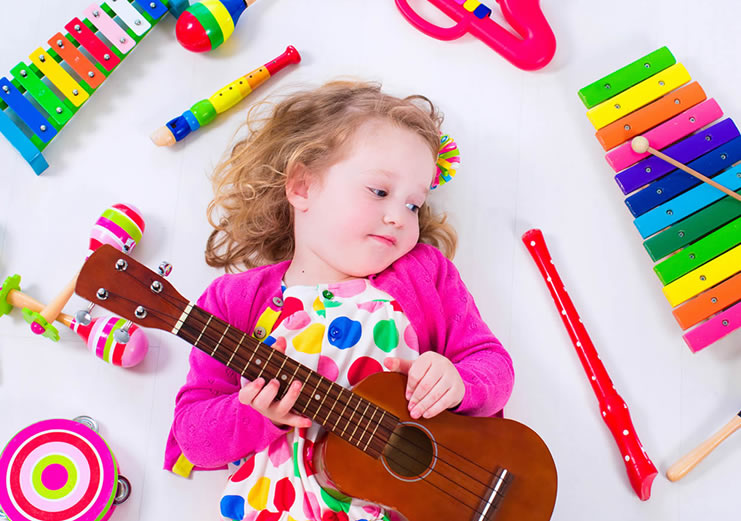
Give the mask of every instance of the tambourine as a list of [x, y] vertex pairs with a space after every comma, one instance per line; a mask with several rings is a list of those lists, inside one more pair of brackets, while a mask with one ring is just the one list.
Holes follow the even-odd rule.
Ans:
[[0, 520], [3, 515], [12, 521], [101, 521], [109, 519], [116, 506], [127, 500], [131, 490], [130, 484], [126, 478], [119, 474], [117, 463], [111, 449], [97, 433], [97, 423], [86, 415], [73, 420], [57, 419], [44, 420], [25, 428], [13, 437], [0, 455], [0, 478], [4, 484], [0, 488]]

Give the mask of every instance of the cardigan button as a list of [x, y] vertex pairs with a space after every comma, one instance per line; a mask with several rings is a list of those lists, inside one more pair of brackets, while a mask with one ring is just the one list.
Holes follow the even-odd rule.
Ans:
[[334, 296], [332, 292], [328, 290], [324, 290], [322, 293], [323, 297], [328, 300], [331, 300]]
[[274, 305], [275, 305], [278, 307], [282, 307], [283, 305], [283, 299], [277, 296], [272, 299]]
[[265, 328], [261, 326], [259, 326], [255, 328], [254, 333], [255, 337], [261, 340], [262, 339], [266, 337], [267, 335]]

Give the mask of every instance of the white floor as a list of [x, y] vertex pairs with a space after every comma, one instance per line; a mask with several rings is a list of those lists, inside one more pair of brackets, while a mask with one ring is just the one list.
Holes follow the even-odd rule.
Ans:
[[[48, 147], [49, 170], [37, 178], [12, 147], [0, 137], [0, 276], [20, 273], [23, 290], [42, 302], [50, 300], [77, 271], [86, 251], [89, 228], [106, 207], [119, 201], [134, 204], [144, 213], [148, 228], [133, 256], [153, 268], [163, 259], [175, 264], [170, 279], [184, 296], [195, 299], [218, 271], [207, 268], [202, 255], [209, 228], [204, 214], [211, 193], [207, 176], [240, 124], [250, 103], [272, 92], [346, 75], [381, 81], [396, 94], [423, 93], [440, 105], [446, 115], [445, 128], [462, 147], [464, 166], [453, 183], [433, 194], [434, 204], [448, 211], [461, 236], [457, 264], [487, 322], [513, 355], [517, 383], [506, 414], [531, 426], [547, 441], [558, 466], [560, 487], [553, 520], [693, 520], [737, 518], [741, 438], [732, 437], [681, 482], [671, 484], [663, 475], [670, 464], [733, 417], [741, 406], [741, 333], [737, 332], [694, 356], [685, 345], [646, 254], [576, 93], [579, 88], [666, 44], [730, 117], [741, 115], [738, 21], [741, 5], [733, 1], [695, 2], [684, 0], [601, 2], [578, 0], [541, 2], [559, 43], [554, 61], [540, 72], [520, 72], [472, 36], [449, 44], [425, 37], [403, 19], [392, 2], [262, 0], [249, 8], [229, 43], [210, 55], [192, 55], [177, 44], [171, 17], [149, 35]], [[59, 344], [33, 336], [17, 310], [0, 320], [0, 446], [24, 426], [42, 419], [87, 414], [95, 417], [133, 487], [133, 496], [115, 512], [114, 520], [218, 519], [217, 495], [226, 476], [223, 472], [201, 473], [187, 481], [162, 470], [162, 459], [176, 392], [185, 378], [189, 345], [165, 333], [150, 331], [151, 350], [143, 364], [128, 371], [108, 365], [89, 354], [74, 333], [64, 330]], [[637, 432], [660, 471], [648, 502], [639, 502], [629, 485], [619, 453], [598, 411], [595, 399], [542, 280], [519, 238], [531, 227], [542, 227], [556, 264], [616, 386], [629, 405]], [[289, 43], [299, 48], [304, 62], [270, 81], [246, 101], [171, 150], [154, 147], [148, 138], [149, 133], [220, 87], [280, 54]], [[86, 0], [30, 0], [5, 4], [0, 17], [0, 74], [5, 74], [87, 6]], [[73, 312], [85, 304], [76, 296], [65, 310]], [[440, 18], [420, 0], [411, 4]]]

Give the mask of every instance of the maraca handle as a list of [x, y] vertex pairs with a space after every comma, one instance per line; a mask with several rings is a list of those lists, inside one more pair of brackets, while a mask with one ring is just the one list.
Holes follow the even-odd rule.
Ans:
[[646, 454], [634, 428], [627, 405], [616, 391], [578, 314], [559, 276], [546, 245], [542, 232], [538, 229], [532, 229], [523, 234], [522, 239], [537, 266], [548, 288], [565, 327], [576, 349], [577, 353], [599, 403], [601, 415], [617, 444], [624, 461], [631, 485], [641, 500], [647, 500], [650, 496], [651, 484], [658, 472]]

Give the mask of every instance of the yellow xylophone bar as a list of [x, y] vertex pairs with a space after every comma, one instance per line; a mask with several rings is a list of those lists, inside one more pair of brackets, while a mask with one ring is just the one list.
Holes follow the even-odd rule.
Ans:
[[681, 277], [663, 288], [664, 293], [670, 304], [674, 307], [730, 277], [739, 271], [741, 264], [741, 244]]

